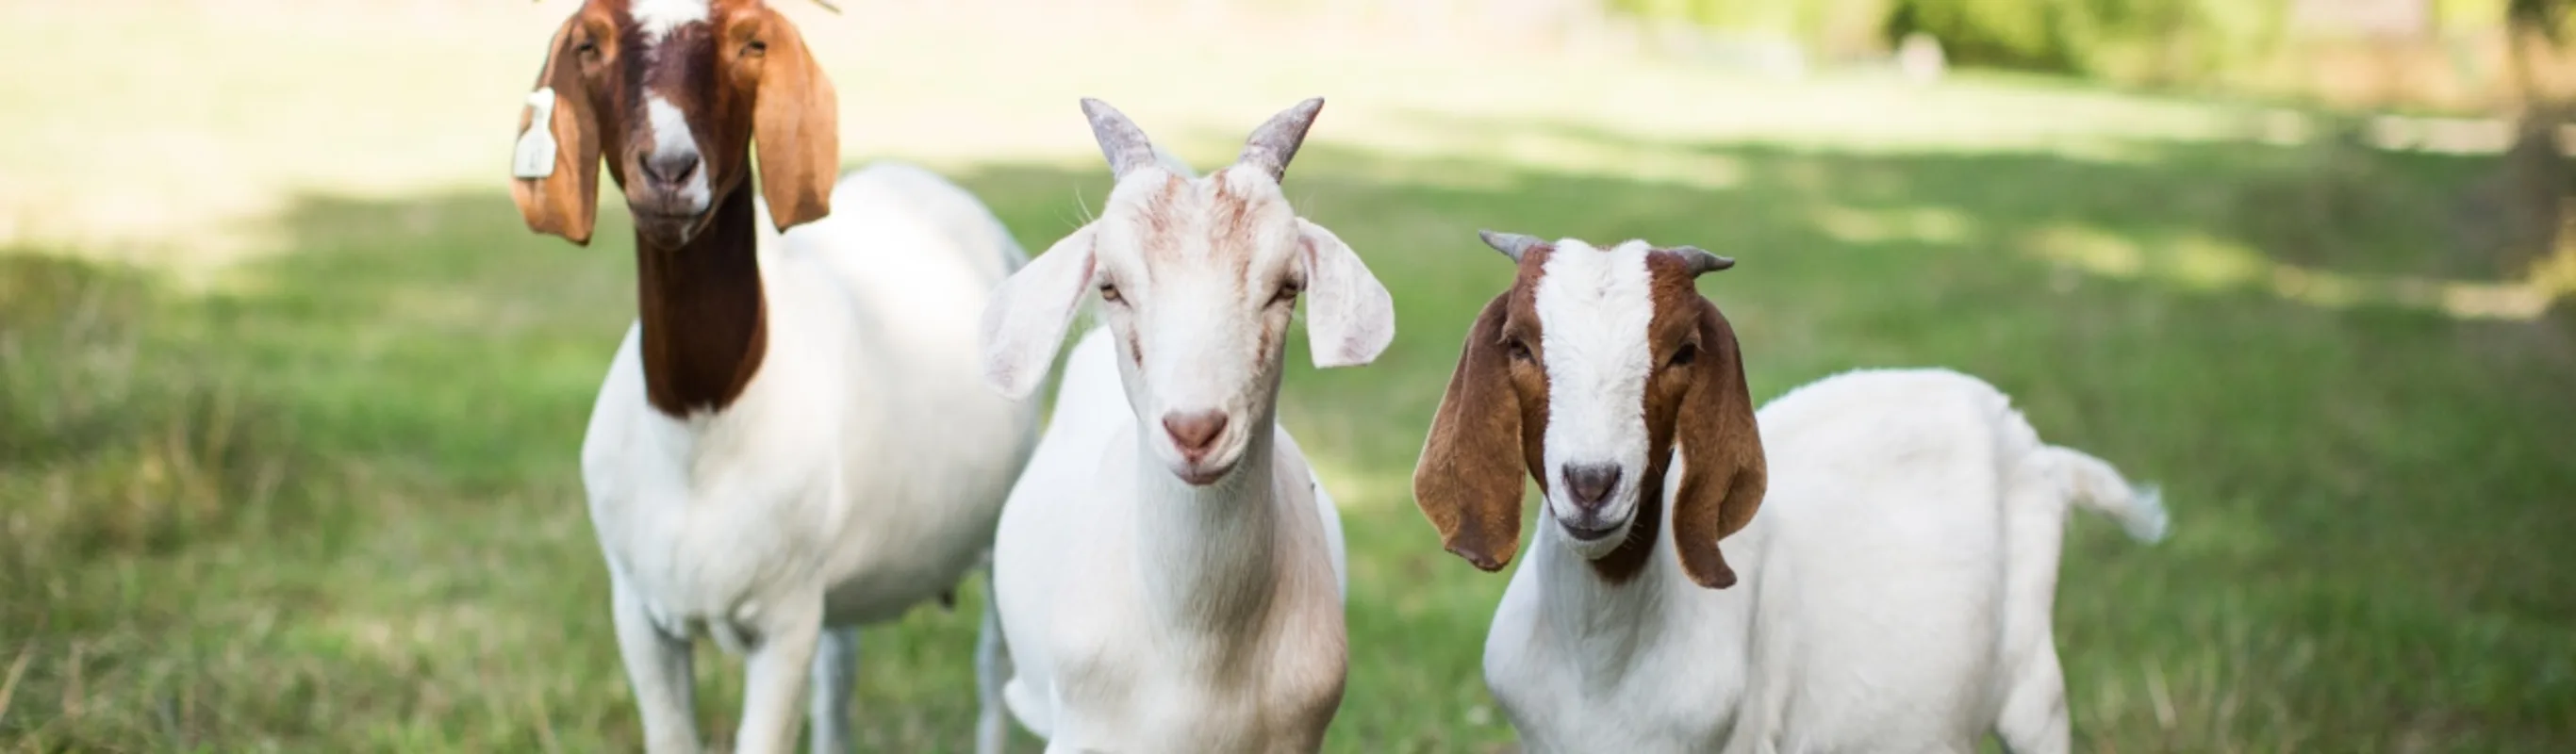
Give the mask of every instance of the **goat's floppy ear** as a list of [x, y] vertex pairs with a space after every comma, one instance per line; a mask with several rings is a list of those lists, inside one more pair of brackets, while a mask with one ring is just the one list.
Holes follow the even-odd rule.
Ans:
[[1046, 375], [1067, 328], [1094, 274], [1093, 226], [1084, 226], [1061, 240], [1005, 280], [987, 304], [981, 321], [983, 372], [988, 386], [1015, 400], [1028, 397]]
[[1491, 300], [1470, 329], [1457, 366], [1433, 422], [1412, 481], [1417, 505], [1440, 533], [1445, 549], [1485, 571], [1496, 571], [1509, 563], [1517, 551], [1526, 474], [1522, 407], [1510, 373], [1510, 357], [1502, 338], [1511, 292]]
[[1698, 585], [1719, 590], [1735, 584], [1736, 576], [1719, 552], [1719, 540], [1743, 528], [1755, 514], [1767, 489], [1767, 473], [1761, 439], [1744, 377], [1739, 345], [1731, 328], [1715, 305], [1694, 295], [1702, 355], [1693, 368], [1700, 370], [1682, 404], [1675, 432], [1676, 454], [1683, 463], [1683, 477], [1677, 493], [1672, 535], [1684, 571]]
[[754, 136], [761, 189], [779, 231], [822, 218], [830, 212], [829, 201], [838, 168], [837, 100], [833, 85], [811, 55], [798, 31], [781, 13], [764, 7], [752, 44], [764, 47], [754, 112]]
[[531, 231], [559, 236], [586, 247], [594, 228], [600, 167], [600, 128], [579, 51], [586, 21], [578, 14], [557, 30], [549, 55], [521, 117], [511, 185], [512, 196]]
[[1364, 365], [1372, 361], [1390, 344], [1395, 327], [1391, 296], [1355, 253], [1328, 229], [1299, 217], [1297, 221], [1306, 273], [1307, 327], [1313, 361], [1318, 368]]

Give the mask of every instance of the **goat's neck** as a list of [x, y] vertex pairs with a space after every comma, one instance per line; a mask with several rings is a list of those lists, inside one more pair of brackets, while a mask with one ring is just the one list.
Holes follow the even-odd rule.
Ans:
[[766, 310], [756, 251], [756, 219], [750, 190], [735, 190], [719, 201], [709, 227], [679, 247], [656, 247], [639, 233], [637, 240], [639, 314], [644, 375], [649, 400], [657, 411], [676, 418], [700, 411], [721, 412], [742, 393], [758, 370], [766, 348]]
[[1266, 410], [1250, 428], [1243, 457], [1228, 474], [1207, 486], [1191, 486], [1175, 475], [1138, 442], [1138, 562], [1148, 605], [1158, 622], [1182, 632], [1237, 637], [1264, 617], [1272, 600], [1280, 511], [1276, 500], [1274, 416]]
[[1627, 535], [1633, 542], [1607, 557], [1641, 557], [1645, 560], [1617, 577], [1608, 576], [1599, 561], [1587, 560], [1574, 553], [1563, 530], [1544, 515], [1537, 523], [1541, 530], [1533, 564], [1539, 568], [1541, 619], [1549, 623], [1553, 635], [1568, 638], [1568, 646], [1583, 658], [1582, 666], [1615, 674], [1625, 672], [1666, 626], [1680, 574], [1663, 530], [1669, 526], [1660, 475], [1654, 475], [1640, 491], [1641, 505]]

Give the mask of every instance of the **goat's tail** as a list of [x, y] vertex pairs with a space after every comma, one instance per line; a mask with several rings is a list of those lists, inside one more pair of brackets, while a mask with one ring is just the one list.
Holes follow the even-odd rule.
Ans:
[[2105, 515], [2119, 522], [2130, 536], [2142, 542], [2153, 543], [2165, 538], [2170, 524], [2168, 511], [2163, 505], [2159, 488], [2153, 484], [2131, 485], [2111, 464], [2079, 451], [2051, 444], [2038, 450], [2039, 461], [2052, 467], [2072, 502]]

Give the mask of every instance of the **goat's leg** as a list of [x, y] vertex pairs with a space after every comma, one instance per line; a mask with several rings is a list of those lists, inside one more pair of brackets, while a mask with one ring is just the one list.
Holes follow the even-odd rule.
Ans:
[[991, 581], [988, 570], [983, 615], [980, 619], [975, 661], [980, 706], [976, 732], [976, 754], [1002, 754], [1007, 746], [1009, 731], [1007, 705], [1003, 697], [1005, 685], [1013, 675], [1013, 666], [999, 625], [997, 591]]
[[2007, 561], [1999, 671], [2006, 685], [1994, 732], [2011, 754], [2064, 754], [2071, 746], [2063, 676], [2053, 634], [2053, 612], [2068, 505], [2064, 483], [2054, 465], [2046, 461], [2053, 454], [2042, 453], [2014, 469], [2003, 504]]
[[2010, 754], [2063, 754], [2071, 750], [2069, 723], [2062, 673], [2054, 648], [2043, 648], [2023, 662], [2007, 693], [1994, 732]]
[[698, 751], [699, 741], [693, 718], [693, 678], [691, 664], [692, 641], [686, 636], [674, 636], [655, 624], [638, 596], [619, 578], [613, 578], [612, 611], [618, 643], [644, 728], [646, 750], [655, 754], [668, 754]]
[[859, 629], [853, 626], [824, 629], [811, 667], [812, 703], [809, 713], [809, 749], [812, 754], [846, 754], [852, 747], [850, 710], [858, 668]]
[[758, 644], [749, 651], [742, 718], [736, 733], [734, 754], [781, 754], [794, 745], [804, 709], [810, 672], [821, 642], [821, 596], [818, 592], [801, 599], [788, 599], [776, 607], [779, 612], [761, 618]]

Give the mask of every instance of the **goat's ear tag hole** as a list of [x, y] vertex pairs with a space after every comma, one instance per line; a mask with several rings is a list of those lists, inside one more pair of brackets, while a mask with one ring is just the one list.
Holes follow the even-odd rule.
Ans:
[[538, 179], [550, 176], [554, 171], [557, 146], [551, 135], [552, 113], [556, 105], [556, 98], [552, 89], [548, 87], [533, 91], [528, 97], [527, 103], [532, 112], [527, 130], [518, 138], [513, 160], [513, 175], [522, 179]]

